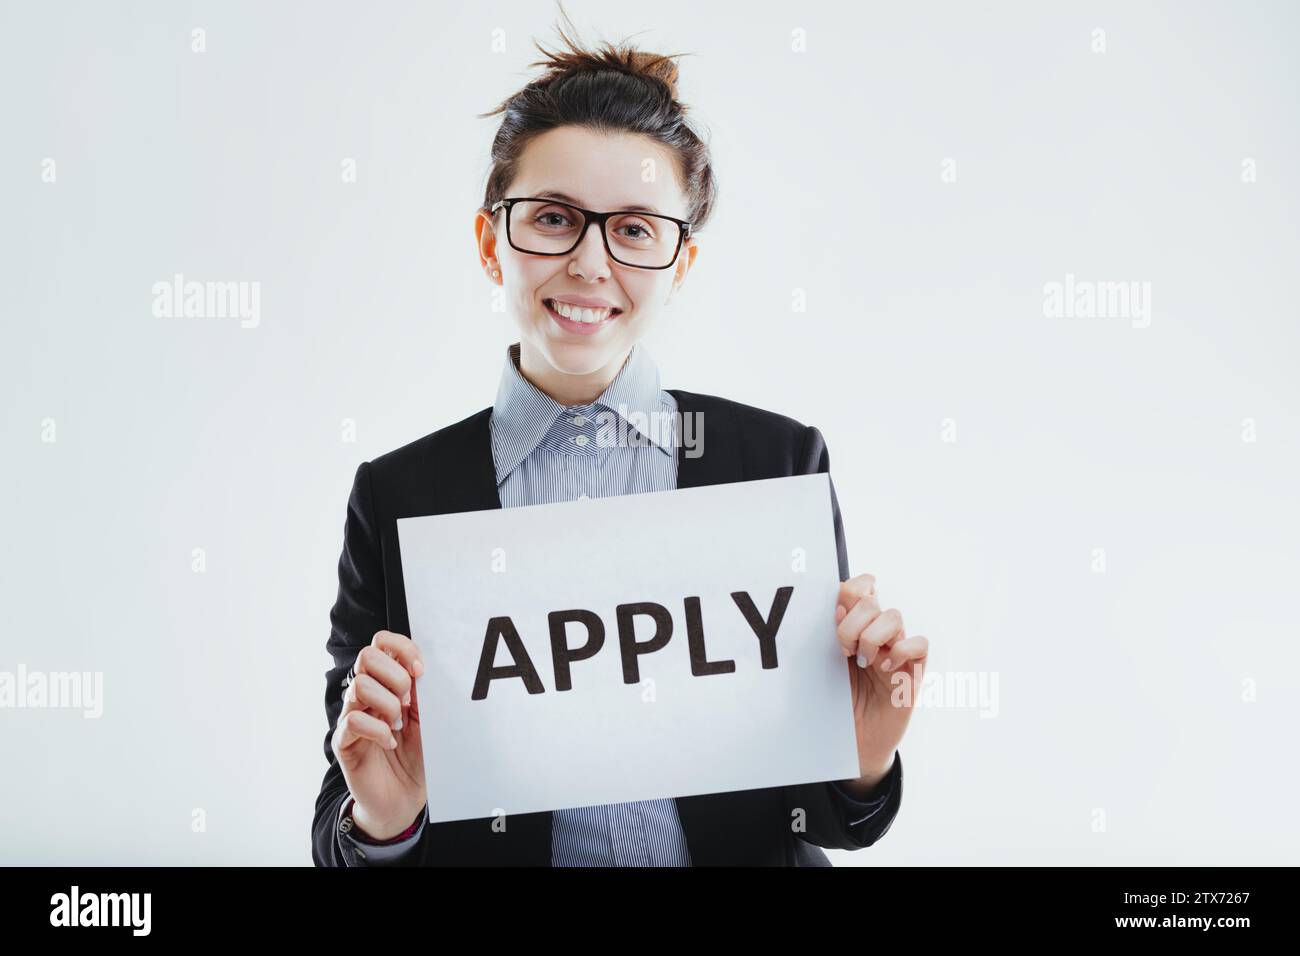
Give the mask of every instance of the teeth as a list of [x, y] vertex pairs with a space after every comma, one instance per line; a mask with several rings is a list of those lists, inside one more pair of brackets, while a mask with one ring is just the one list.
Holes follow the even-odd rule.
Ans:
[[593, 309], [576, 307], [551, 299], [551, 305], [558, 314], [573, 321], [589, 324], [604, 320], [610, 316], [613, 310], [609, 309]]

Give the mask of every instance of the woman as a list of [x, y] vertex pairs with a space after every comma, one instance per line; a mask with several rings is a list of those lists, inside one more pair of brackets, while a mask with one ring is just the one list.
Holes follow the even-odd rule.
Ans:
[[[838, 644], [850, 670], [861, 777], [851, 780], [435, 824], [425, 821], [426, 788], [416, 685], [424, 665], [409, 632], [395, 522], [397, 518], [829, 471], [829, 458], [820, 431], [783, 416], [708, 395], [660, 389], [655, 365], [639, 341], [684, 281], [698, 253], [698, 234], [712, 209], [715, 186], [707, 149], [685, 120], [672, 59], [621, 46], [585, 51], [560, 30], [567, 52], [543, 51], [545, 74], [486, 115], [505, 114], [492, 148], [493, 165], [474, 225], [484, 276], [501, 290], [521, 337], [507, 352], [496, 403], [486, 410], [358, 467], [349, 504], [329, 648], [336, 665], [327, 674], [326, 773], [313, 822], [313, 858], [318, 865], [416, 864], [629, 865], [830, 865], [820, 847], [854, 849], [870, 845], [888, 829], [901, 801], [902, 767], [896, 750], [911, 714], [912, 694], [896, 707], [890, 691], [903, 682], [917, 688], [929, 646], [924, 636], [907, 637], [899, 611], [881, 609], [870, 573], [849, 577], [838, 503], [832, 498], [842, 584], [836, 610]], [[597, 417], [642, 412], [641, 422], [696, 415], [708, 423], [706, 453], [693, 458], [660, 437], [611, 445], [595, 432]]]

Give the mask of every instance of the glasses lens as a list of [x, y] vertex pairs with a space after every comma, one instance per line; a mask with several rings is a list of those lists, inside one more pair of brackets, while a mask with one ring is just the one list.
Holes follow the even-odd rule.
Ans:
[[[571, 206], [556, 202], [529, 200], [512, 205], [509, 227], [512, 244], [522, 252], [537, 254], [564, 254], [574, 247], [585, 223], [583, 214]], [[649, 214], [627, 212], [610, 216], [606, 223], [606, 234], [614, 259], [625, 264], [647, 268], [661, 268], [671, 263], [678, 247], [680, 226], [672, 220]]]

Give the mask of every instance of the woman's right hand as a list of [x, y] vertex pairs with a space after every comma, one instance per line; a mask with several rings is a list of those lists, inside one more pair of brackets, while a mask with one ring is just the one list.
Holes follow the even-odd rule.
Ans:
[[376, 632], [371, 645], [361, 649], [354, 668], [356, 676], [344, 693], [344, 704], [330, 744], [355, 802], [352, 812], [353, 820], [365, 835], [384, 841], [404, 831], [417, 819], [427, 801], [419, 715], [415, 678], [423, 674], [423, 662], [417, 645], [407, 636], [383, 630]]

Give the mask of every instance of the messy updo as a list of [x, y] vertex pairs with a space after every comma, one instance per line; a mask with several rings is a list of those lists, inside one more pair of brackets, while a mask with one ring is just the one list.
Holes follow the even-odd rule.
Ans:
[[692, 232], [698, 232], [708, 218], [716, 199], [716, 184], [707, 147], [686, 119], [687, 106], [676, 99], [678, 70], [673, 58], [682, 54], [661, 55], [607, 42], [597, 49], [585, 49], [560, 28], [556, 28], [568, 50], [551, 52], [534, 42], [545, 58], [528, 65], [545, 67], [545, 73], [479, 118], [505, 113], [491, 147], [492, 166], [486, 184], [483, 211], [489, 214], [493, 203], [502, 198], [517, 175], [519, 159], [531, 139], [551, 129], [567, 125], [583, 126], [598, 132], [626, 132], [644, 135], [666, 147], [675, 157], [680, 184], [687, 199], [686, 218], [694, 224]]

